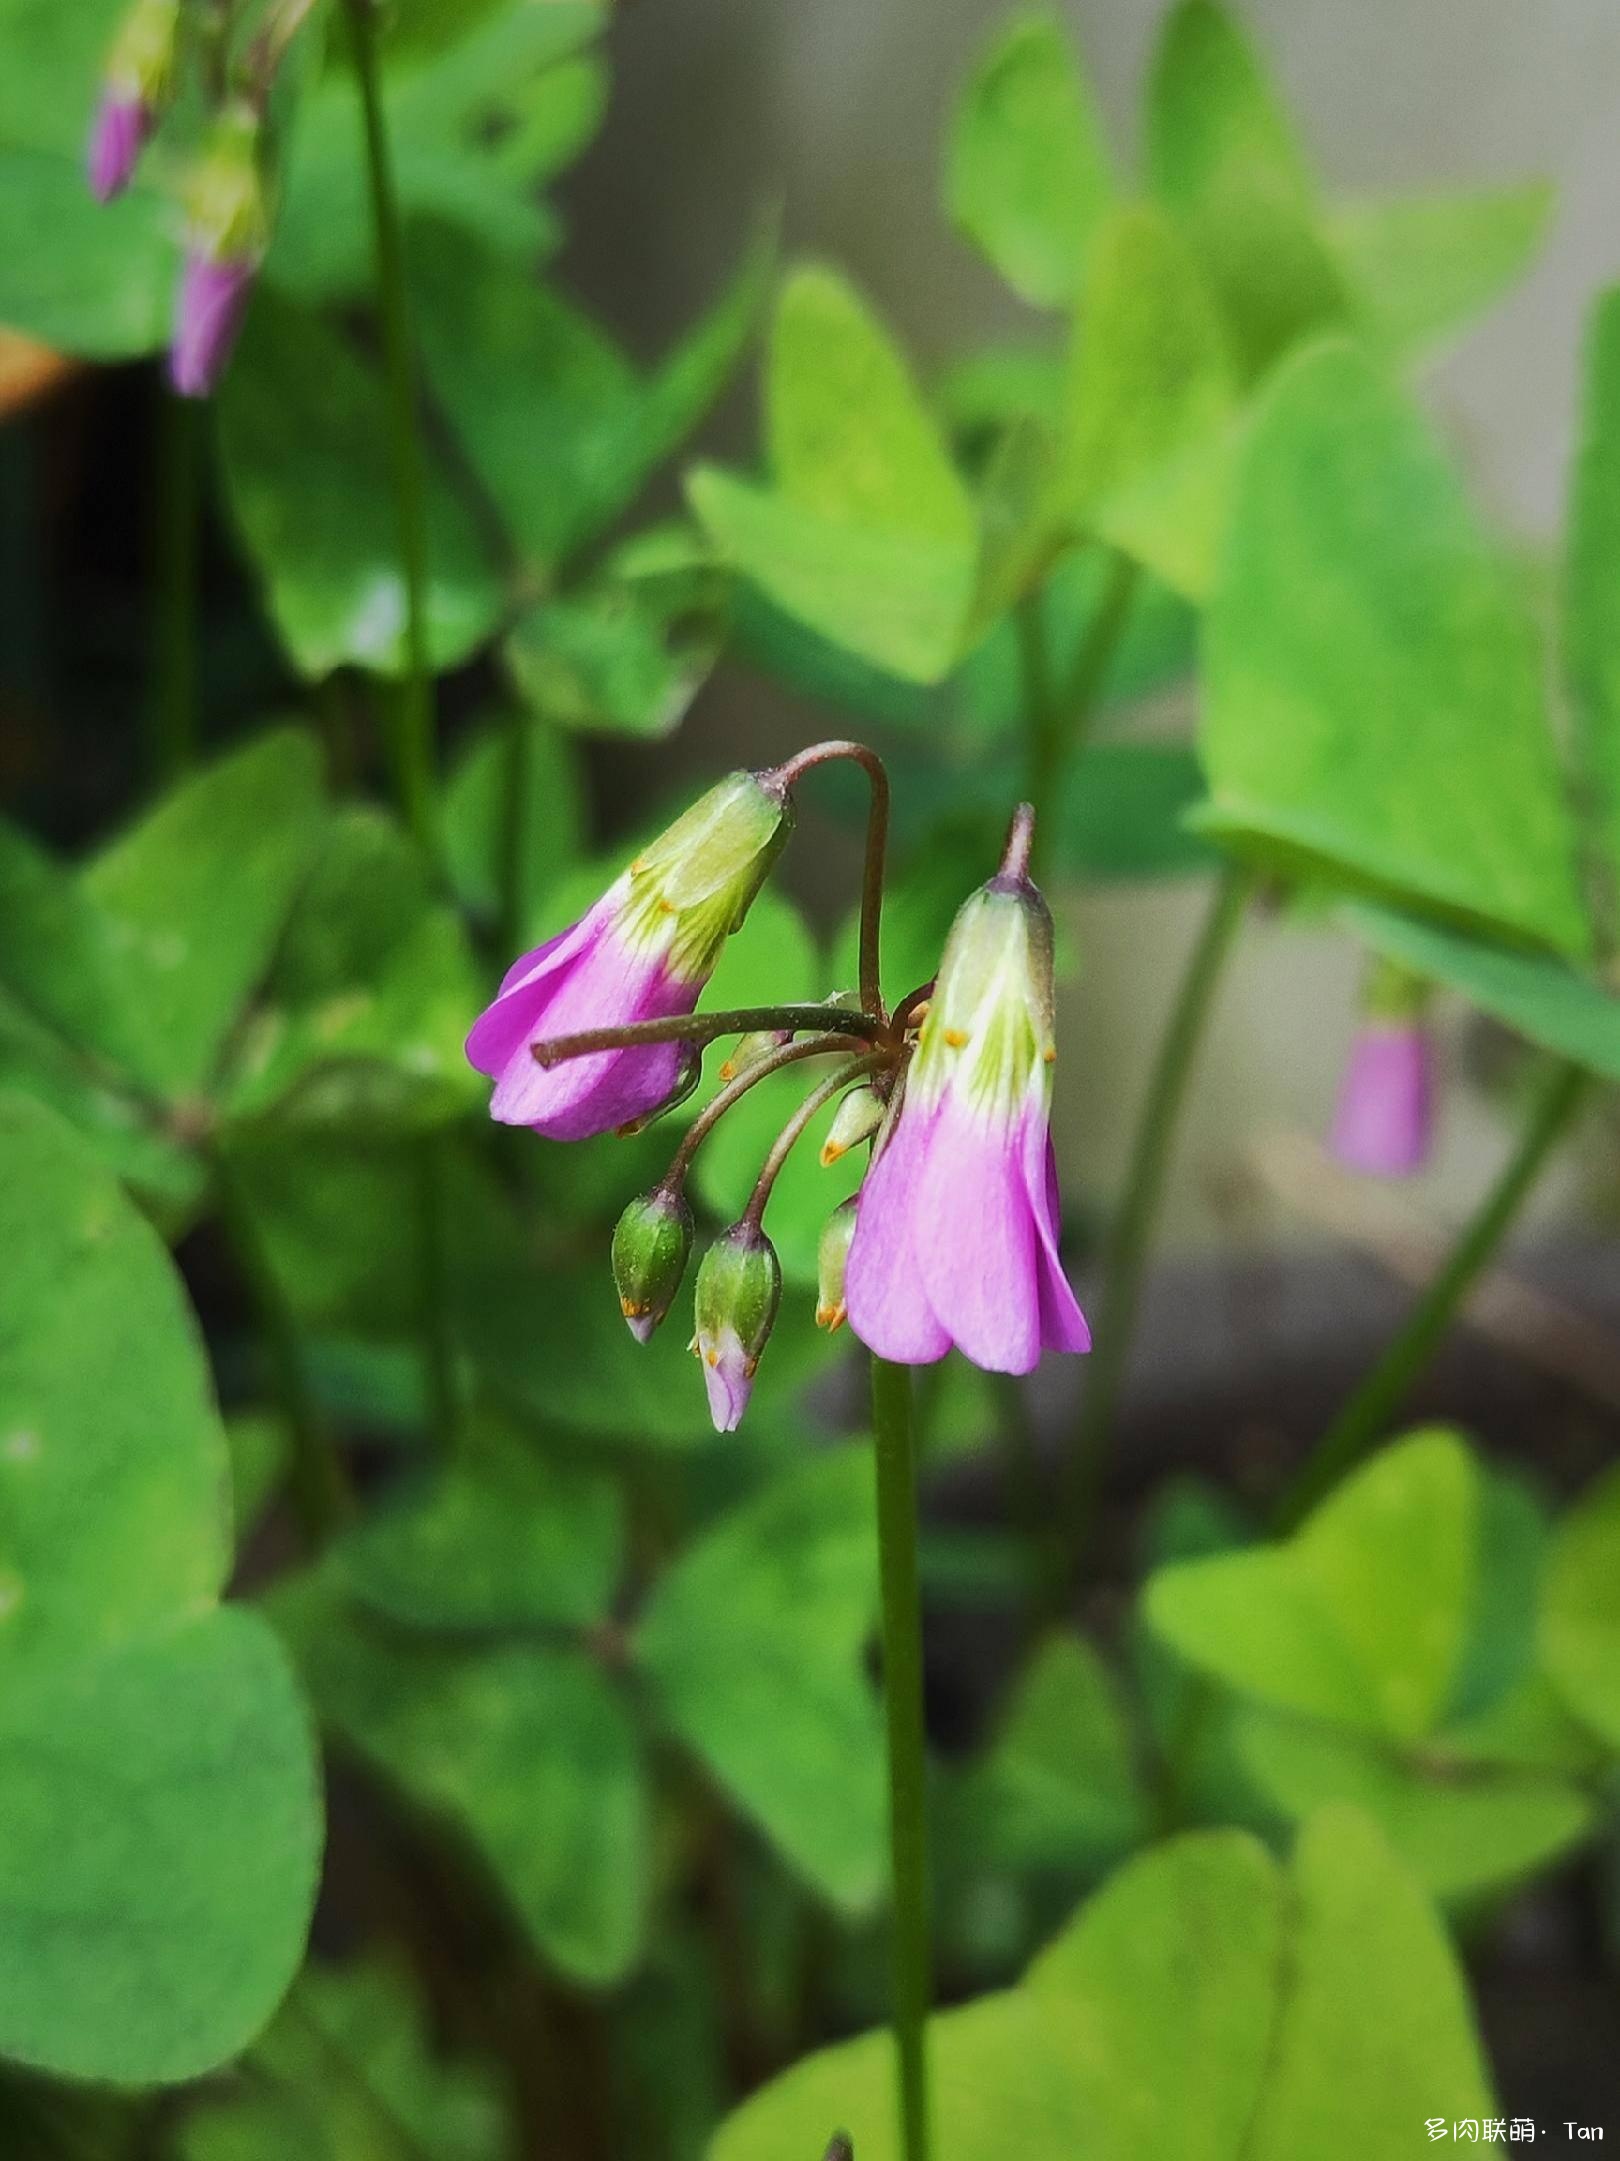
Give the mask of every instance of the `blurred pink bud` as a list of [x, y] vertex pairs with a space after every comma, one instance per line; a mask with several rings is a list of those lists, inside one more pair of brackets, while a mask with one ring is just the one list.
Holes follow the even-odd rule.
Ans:
[[87, 160], [89, 186], [96, 200], [105, 204], [123, 192], [131, 180], [141, 152], [151, 132], [156, 116], [141, 98], [108, 90], [101, 99], [92, 129]]
[[1377, 1176], [1404, 1177], [1419, 1171], [1431, 1152], [1433, 1116], [1433, 1049], [1428, 1029], [1419, 1021], [1368, 1020], [1357, 1032], [1345, 1071], [1331, 1141], [1333, 1154], [1349, 1168]]
[[258, 270], [257, 258], [217, 258], [205, 253], [191, 252], [186, 255], [180, 284], [170, 359], [170, 376], [175, 391], [184, 397], [208, 397], [218, 381], [238, 335]]

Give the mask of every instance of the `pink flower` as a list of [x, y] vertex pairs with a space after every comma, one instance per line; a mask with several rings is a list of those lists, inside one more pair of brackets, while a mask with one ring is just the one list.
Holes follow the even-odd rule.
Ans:
[[175, 392], [187, 397], [205, 397], [212, 392], [234, 347], [259, 268], [256, 258], [219, 259], [193, 251], [185, 257], [170, 356], [170, 375]]
[[1085, 1352], [1091, 1336], [1060, 1261], [1058, 1194], [1048, 1124], [1054, 1055], [1051, 924], [1041, 895], [1019, 868], [1000, 875], [965, 904], [952, 929], [916, 1053], [860, 1197], [844, 1287], [850, 1326], [873, 1353], [904, 1365], [934, 1362], [954, 1346], [986, 1370], [1026, 1374], [1047, 1350]]
[[139, 96], [129, 96], [110, 89], [102, 97], [93, 125], [87, 160], [89, 186], [96, 200], [105, 204], [123, 192], [131, 180], [141, 152], [151, 132], [156, 115]]
[[1351, 1169], [1386, 1177], [1409, 1176], [1421, 1168], [1431, 1152], [1433, 1115], [1433, 1060], [1430, 1034], [1420, 1019], [1369, 1019], [1358, 1029], [1345, 1071], [1331, 1141], [1333, 1154]]
[[466, 1040], [469, 1062], [495, 1081], [490, 1115], [559, 1140], [581, 1139], [640, 1120], [673, 1097], [692, 1068], [692, 1052], [676, 1043], [611, 1048], [540, 1067], [531, 1052], [539, 1040], [691, 1014], [727, 937], [745, 914], [785, 835], [788, 813], [783, 793], [749, 772], [723, 780], [655, 841], [576, 924], [516, 962]]

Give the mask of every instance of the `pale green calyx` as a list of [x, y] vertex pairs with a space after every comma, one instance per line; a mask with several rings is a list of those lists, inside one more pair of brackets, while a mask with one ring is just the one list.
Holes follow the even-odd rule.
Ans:
[[781, 1295], [781, 1270], [774, 1248], [761, 1231], [744, 1221], [725, 1230], [708, 1249], [699, 1268], [694, 1294], [695, 1346], [701, 1359], [713, 1366], [723, 1353], [728, 1338], [733, 1339], [749, 1362], [749, 1375], [774, 1326]]
[[973, 1106], [991, 1115], [1011, 1115], [1034, 1089], [1046, 1101], [1050, 1092], [1050, 1067], [1055, 1059], [1052, 925], [1044, 900], [1027, 878], [998, 878], [973, 895], [958, 913], [947, 942], [908, 1081], [911, 1100], [937, 1101], [947, 1088], [964, 1093]]
[[186, 180], [184, 191], [188, 247], [216, 261], [252, 261], [263, 255], [269, 241], [270, 219], [262, 161], [261, 123], [251, 104], [239, 100], [224, 108], [217, 117]]
[[1372, 1023], [1393, 1026], [1413, 1025], [1424, 1019], [1432, 990], [1427, 980], [1395, 961], [1379, 955], [1371, 955], [1367, 962], [1360, 989], [1360, 1007], [1363, 1018]]
[[167, 105], [172, 93], [182, 12], [180, 0], [135, 0], [122, 19], [109, 52], [105, 72], [105, 86], [111, 93], [137, 102], [154, 114]]
[[726, 937], [739, 926], [792, 828], [787, 794], [748, 771], [739, 771], [722, 780], [643, 850], [624, 875], [619, 928], [624, 936], [645, 949], [666, 952], [672, 974], [689, 981], [705, 979], [712, 971]]

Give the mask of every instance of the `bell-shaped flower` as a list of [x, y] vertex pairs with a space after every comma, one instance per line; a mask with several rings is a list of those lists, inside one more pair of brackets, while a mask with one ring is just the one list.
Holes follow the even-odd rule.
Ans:
[[472, 1066], [493, 1079], [492, 1117], [558, 1139], [580, 1139], [634, 1123], [670, 1101], [691, 1071], [692, 1053], [672, 1042], [606, 1048], [542, 1067], [531, 1053], [545, 1039], [691, 1014], [729, 934], [739, 925], [786, 837], [790, 815], [784, 791], [761, 776], [739, 771], [714, 787], [646, 849], [577, 923], [516, 962], [466, 1040]]
[[89, 189], [104, 204], [120, 194], [130, 183], [143, 148], [172, 96], [177, 44], [181, 22], [180, 0], [135, 0], [122, 21], [108, 59], [87, 155]]
[[1023, 849], [1009, 845], [1009, 866], [964, 904], [953, 925], [915, 1052], [861, 1192], [844, 1287], [850, 1326], [871, 1351], [896, 1363], [930, 1363], [954, 1346], [984, 1369], [1021, 1374], [1033, 1369], [1046, 1349], [1080, 1353], [1090, 1348], [1089, 1330], [1060, 1263], [1057, 1181], [1049, 1131], [1054, 1013], [1051, 920], [1043, 899], [1022, 869]]
[[173, 388], [184, 397], [204, 397], [212, 392], [234, 347], [268, 242], [269, 218], [262, 172], [259, 119], [246, 104], [230, 107], [219, 118], [188, 180], [185, 252], [170, 351], [170, 375]]
[[1332, 1153], [1349, 1168], [1372, 1175], [1395, 1178], [1412, 1175], [1424, 1166], [1432, 1149], [1434, 1114], [1434, 1051], [1426, 1020], [1427, 986], [1397, 965], [1376, 960], [1368, 973], [1362, 996], [1362, 1019], [1353, 1040], [1341, 1085], [1331, 1139]]

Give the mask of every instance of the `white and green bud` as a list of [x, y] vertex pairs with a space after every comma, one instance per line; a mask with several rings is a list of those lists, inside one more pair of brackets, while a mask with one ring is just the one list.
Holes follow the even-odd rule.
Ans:
[[134, 0], [122, 18], [107, 57], [103, 84], [109, 94], [138, 101], [151, 113], [161, 112], [172, 99], [183, 11], [180, 0]]
[[612, 1271], [623, 1317], [638, 1342], [646, 1343], [669, 1310], [686, 1269], [693, 1238], [693, 1216], [684, 1196], [661, 1186], [629, 1203], [616, 1225], [611, 1246]]
[[815, 1317], [816, 1325], [830, 1333], [836, 1332], [846, 1321], [845, 1282], [848, 1257], [857, 1221], [857, 1200], [852, 1196], [840, 1205], [827, 1220], [818, 1243], [818, 1299]]
[[1002, 874], [969, 898], [955, 918], [924, 1020], [908, 1084], [914, 1100], [937, 1101], [948, 1090], [987, 1115], [1011, 1117], [1033, 1096], [1043, 1107], [1050, 1099], [1050, 1067], [1055, 1059], [1052, 921], [1043, 897], [1025, 876]]
[[886, 1114], [886, 1104], [883, 1097], [871, 1083], [863, 1082], [846, 1093], [839, 1104], [820, 1154], [821, 1165], [828, 1167], [878, 1131]]
[[746, 1409], [758, 1363], [775, 1321], [781, 1297], [781, 1269], [773, 1246], [757, 1225], [743, 1220], [723, 1232], [705, 1254], [696, 1279], [694, 1349], [702, 1363], [713, 1423], [721, 1433], [736, 1430]]
[[727, 936], [739, 926], [792, 829], [792, 814], [786, 791], [768, 777], [739, 770], [708, 791], [640, 854], [625, 875], [619, 930], [627, 940], [663, 952], [669, 973], [680, 980], [702, 982], [711, 974]]

